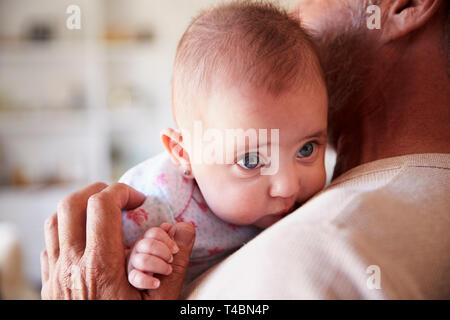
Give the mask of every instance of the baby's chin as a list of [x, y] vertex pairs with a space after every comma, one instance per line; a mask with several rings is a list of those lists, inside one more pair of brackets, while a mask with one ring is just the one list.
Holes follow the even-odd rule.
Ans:
[[269, 227], [275, 223], [282, 219], [288, 215], [293, 212], [301, 206], [301, 203], [296, 203], [290, 211], [288, 212], [280, 214], [271, 214], [264, 216], [252, 224], [255, 226], [264, 229]]
[[277, 214], [275, 215], [268, 215], [263, 217], [256, 221], [253, 225], [259, 228], [264, 229], [269, 227], [280, 220], [288, 214]]

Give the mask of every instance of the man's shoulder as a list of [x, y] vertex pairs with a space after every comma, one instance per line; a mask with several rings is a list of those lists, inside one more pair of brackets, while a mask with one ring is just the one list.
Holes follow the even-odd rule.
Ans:
[[[388, 159], [375, 163], [371, 163], [345, 175], [292, 215], [290, 224], [302, 226], [297, 236], [308, 235], [310, 245], [316, 245], [316, 250], [304, 250], [317, 261], [321, 259], [329, 267], [334, 266], [334, 272], [347, 274], [347, 282], [359, 283], [363, 279], [370, 279], [365, 270], [379, 270], [383, 279], [383, 296], [391, 298], [430, 298], [449, 297], [450, 276], [445, 272], [450, 266], [450, 199], [448, 195], [450, 191], [450, 155], [438, 154], [424, 154]], [[363, 293], [368, 293], [366, 284], [362, 284]], [[332, 260], [341, 261], [338, 266]], [[342, 261], [354, 261], [348, 265]]]
[[425, 154], [392, 158], [371, 163], [345, 175], [335, 181], [324, 193], [324, 198], [318, 201], [329, 207], [331, 201], [337, 204], [334, 207], [337, 212], [336, 216], [332, 217], [335, 223], [339, 224], [356, 219], [361, 220], [368, 219], [367, 223], [376, 224], [387, 220], [393, 225], [407, 219], [408, 224], [426, 221], [434, 224], [441, 220], [448, 222], [448, 214], [450, 210], [450, 183], [450, 155], [442, 154]]
[[[358, 298], [449, 298], [450, 276], [448, 272], [450, 257], [450, 200], [448, 196], [450, 192], [450, 155], [420, 155], [369, 164], [343, 176], [296, 211], [267, 229], [209, 273], [192, 287], [191, 297], [214, 298], [236, 297], [236, 293], [229, 284], [220, 280], [226, 272], [226, 279], [245, 280], [249, 285], [245, 288], [240, 287], [239, 298], [285, 298], [289, 299]], [[262, 282], [266, 284], [256, 291], [252, 288]], [[242, 268], [247, 265], [258, 264], [258, 268]], [[279, 282], [280, 278], [289, 278], [288, 282]]]

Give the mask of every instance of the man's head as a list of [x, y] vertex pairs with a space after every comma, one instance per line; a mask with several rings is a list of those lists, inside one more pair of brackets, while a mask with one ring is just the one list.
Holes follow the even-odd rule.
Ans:
[[[344, 130], [352, 130], [352, 125], [361, 125], [361, 115], [376, 112], [374, 105], [393, 105], [393, 101], [383, 101], [386, 86], [399, 87], [398, 96], [420, 89], [411, 84], [413, 78], [424, 72], [430, 72], [433, 67], [450, 70], [450, 4], [443, 0], [304, 0], [293, 11], [293, 15], [299, 15], [306, 26], [310, 28], [313, 36], [317, 42], [322, 62], [326, 75], [329, 94], [329, 142], [336, 147], [339, 134]], [[367, 13], [367, 7], [376, 4], [381, 10], [381, 29], [370, 30], [367, 26], [367, 18], [373, 13]]]

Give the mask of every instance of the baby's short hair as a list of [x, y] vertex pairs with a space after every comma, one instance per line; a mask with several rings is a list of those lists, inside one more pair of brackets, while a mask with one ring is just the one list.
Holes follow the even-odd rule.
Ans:
[[278, 95], [298, 84], [306, 78], [308, 82], [323, 78], [323, 72], [310, 36], [302, 27], [298, 18], [291, 17], [285, 11], [270, 3], [263, 1], [242, 0], [225, 3], [200, 13], [190, 24], [178, 44], [174, 66], [172, 84], [172, 102], [175, 122], [185, 114], [192, 114], [192, 106], [189, 100], [199, 95], [208, 95], [213, 87], [219, 83], [238, 86], [246, 84], [256, 88], [261, 88], [274, 95]]

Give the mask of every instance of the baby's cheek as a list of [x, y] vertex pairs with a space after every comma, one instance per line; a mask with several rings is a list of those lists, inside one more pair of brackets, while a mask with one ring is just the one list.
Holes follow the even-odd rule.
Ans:
[[309, 169], [302, 182], [302, 190], [304, 190], [302, 197], [309, 198], [315, 194], [322, 190], [326, 182], [326, 173], [324, 165], [319, 165]]
[[220, 204], [216, 206], [216, 210], [212, 209], [214, 213], [224, 220], [228, 222], [240, 225], [245, 225], [253, 223], [255, 219], [255, 215], [257, 212], [261, 212], [261, 205], [264, 201], [264, 198], [253, 188], [248, 189], [235, 187], [231, 190], [223, 190], [220, 195]]

